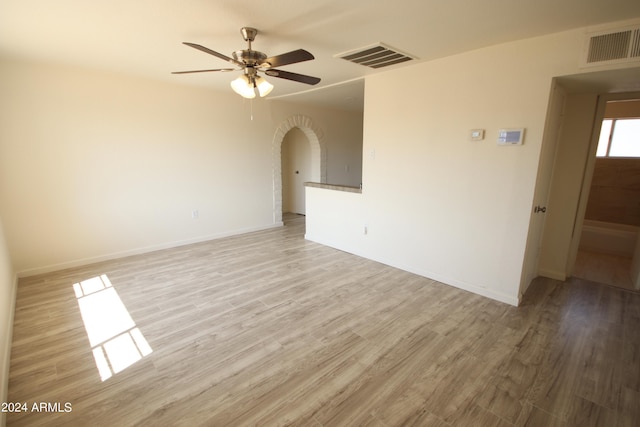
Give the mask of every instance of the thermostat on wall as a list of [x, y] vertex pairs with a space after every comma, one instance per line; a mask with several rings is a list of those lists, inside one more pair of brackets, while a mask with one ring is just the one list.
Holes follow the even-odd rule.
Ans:
[[524, 128], [515, 128], [513, 129], [500, 129], [498, 132], [498, 145], [522, 145], [523, 143]]
[[470, 140], [475, 141], [480, 141], [484, 139], [484, 129], [472, 129], [470, 132]]

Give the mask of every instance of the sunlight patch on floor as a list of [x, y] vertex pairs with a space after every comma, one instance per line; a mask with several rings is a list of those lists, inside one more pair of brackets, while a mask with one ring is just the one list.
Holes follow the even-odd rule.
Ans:
[[153, 351], [141, 332], [137, 327], [115, 289], [106, 275], [102, 275], [74, 284], [73, 288], [78, 302], [81, 314], [100, 376], [103, 381], [132, 365]]

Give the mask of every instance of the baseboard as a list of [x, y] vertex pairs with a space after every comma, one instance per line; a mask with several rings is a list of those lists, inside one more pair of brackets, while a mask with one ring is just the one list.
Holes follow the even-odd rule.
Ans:
[[22, 278], [45, 274], [70, 268], [74, 268], [101, 262], [167, 249], [198, 243], [264, 230], [283, 226], [282, 222], [262, 226], [240, 229], [188, 239], [144, 247], [93, 257], [89, 257], [51, 265], [22, 270], [17, 273], [18, 278]]
[[309, 234], [305, 234], [305, 239], [368, 259], [396, 268], [424, 277], [434, 280], [443, 284], [451, 286], [504, 303], [514, 306], [519, 306], [519, 299], [517, 295], [512, 296], [483, 287], [475, 285], [427, 271], [389, 259], [371, 256], [368, 254], [358, 253], [326, 241], [320, 237]]
[[410, 266], [404, 266], [401, 264], [395, 264], [379, 261], [385, 264], [422, 276], [436, 281], [443, 284], [455, 287], [462, 290], [466, 291], [504, 303], [517, 307], [519, 304], [519, 299], [517, 296], [513, 296], [484, 287], [476, 285], [434, 273]]

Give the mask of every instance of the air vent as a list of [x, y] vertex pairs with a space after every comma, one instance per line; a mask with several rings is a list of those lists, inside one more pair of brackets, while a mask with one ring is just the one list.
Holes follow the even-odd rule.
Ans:
[[623, 31], [625, 32], [620, 32], [595, 36], [590, 39], [589, 51], [587, 61], [589, 63], [627, 58], [628, 55], [632, 31]]
[[583, 61], [583, 66], [604, 65], [608, 64], [625, 63], [640, 61], [640, 25], [635, 26], [587, 34], [585, 54]]
[[630, 57], [635, 58], [640, 58], [640, 28], [634, 31], [631, 42], [630, 53]]
[[372, 68], [377, 69], [405, 62], [417, 59], [417, 58], [390, 47], [381, 43], [336, 55], [334, 56], [354, 63]]

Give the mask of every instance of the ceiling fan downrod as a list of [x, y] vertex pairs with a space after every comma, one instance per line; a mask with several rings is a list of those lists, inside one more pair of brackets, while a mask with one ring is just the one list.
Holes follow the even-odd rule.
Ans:
[[251, 50], [251, 44], [255, 39], [258, 33], [258, 30], [254, 28], [250, 27], [242, 27], [241, 29], [241, 33], [243, 37], [243, 38], [248, 44], [248, 50]]

